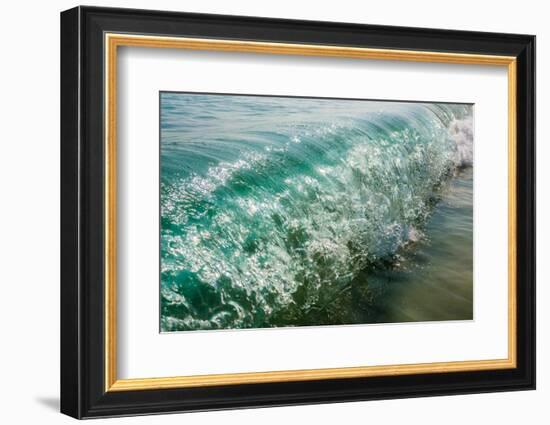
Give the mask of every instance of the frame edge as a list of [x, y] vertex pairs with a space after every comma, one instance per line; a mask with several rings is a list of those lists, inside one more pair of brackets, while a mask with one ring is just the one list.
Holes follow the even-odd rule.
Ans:
[[524, 378], [523, 389], [536, 390], [536, 213], [536, 35], [526, 36], [522, 51], [518, 55], [518, 66], [517, 131], [518, 144], [517, 148], [518, 170], [517, 180], [518, 190], [518, 213], [517, 217], [518, 237], [518, 263], [523, 266], [518, 272], [518, 280], [524, 288], [517, 292], [522, 294], [518, 301], [522, 307], [518, 312], [518, 329], [522, 339], [517, 341], [518, 353], [522, 358], [522, 362]]
[[80, 95], [80, 8], [76, 7], [60, 13], [60, 67], [61, 71], [60, 92], [60, 160], [61, 166], [60, 175], [61, 209], [60, 238], [61, 251], [60, 324], [61, 337], [60, 342], [60, 412], [75, 418], [82, 418], [82, 382], [80, 372], [81, 367], [80, 322], [80, 290], [79, 261], [80, 250], [79, 243], [79, 216], [80, 210], [79, 191]]

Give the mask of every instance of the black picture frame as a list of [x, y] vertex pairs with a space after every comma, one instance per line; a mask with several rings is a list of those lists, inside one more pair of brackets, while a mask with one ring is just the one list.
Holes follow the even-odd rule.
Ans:
[[[76, 418], [82, 418], [255, 407], [305, 404], [535, 389], [535, 37], [530, 35], [490, 33], [261, 18], [91, 7], [77, 7], [61, 13], [61, 412]], [[355, 378], [113, 392], [105, 391], [104, 290], [104, 154], [104, 32], [130, 33], [304, 44], [515, 56], [517, 64], [517, 367], [512, 369]]]

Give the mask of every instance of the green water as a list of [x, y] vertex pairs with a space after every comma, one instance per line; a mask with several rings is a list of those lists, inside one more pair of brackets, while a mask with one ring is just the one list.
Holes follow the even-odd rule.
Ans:
[[396, 270], [380, 274], [380, 279], [386, 282], [386, 291], [380, 299], [376, 309], [375, 320], [381, 322], [421, 321], [434, 320], [456, 320], [473, 319], [473, 193], [472, 168], [462, 171], [450, 184], [449, 188], [443, 192], [441, 201], [436, 207], [425, 229], [426, 237], [420, 241], [405, 254], [404, 259]]
[[391, 260], [362, 271], [355, 279], [338, 294], [324, 300], [302, 315], [280, 318], [288, 323], [328, 324], [337, 322], [343, 324], [410, 322], [421, 321], [466, 320], [473, 319], [473, 224], [472, 220], [473, 196], [473, 170], [469, 168], [460, 171], [440, 193], [440, 197], [425, 228], [422, 237], [399, 250]]
[[161, 331], [176, 331], [440, 320], [464, 320], [472, 318], [472, 211], [473, 111], [470, 105], [166, 93], [161, 94], [161, 224], [160, 228], [161, 256]]

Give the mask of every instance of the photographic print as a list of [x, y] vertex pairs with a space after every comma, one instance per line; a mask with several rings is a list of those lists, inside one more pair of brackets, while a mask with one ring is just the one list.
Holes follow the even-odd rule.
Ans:
[[161, 332], [461, 320], [473, 320], [473, 108], [471, 104], [167, 92], [160, 92], [160, 328]]

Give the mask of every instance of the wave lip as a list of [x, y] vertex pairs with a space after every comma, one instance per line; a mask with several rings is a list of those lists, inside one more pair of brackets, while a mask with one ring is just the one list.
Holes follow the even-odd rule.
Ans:
[[200, 133], [176, 128], [177, 119], [171, 116], [169, 129], [162, 133], [161, 208], [161, 327], [163, 331], [276, 326], [280, 323], [299, 324], [309, 312], [319, 308], [346, 289], [357, 275], [382, 262], [390, 261], [402, 247], [422, 239], [424, 226], [438, 198], [438, 192], [458, 168], [471, 166], [473, 162], [473, 130], [472, 107], [465, 105], [421, 104], [258, 98], [240, 99], [232, 106], [220, 95], [218, 101], [191, 97], [178, 111], [189, 118], [205, 109], [205, 101], [214, 115], [220, 107], [219, 118]]

